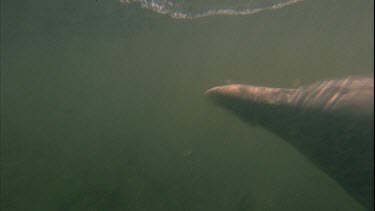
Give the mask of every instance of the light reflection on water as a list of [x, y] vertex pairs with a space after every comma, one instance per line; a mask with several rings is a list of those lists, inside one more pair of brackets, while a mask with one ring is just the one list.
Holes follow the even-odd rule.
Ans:
[[199, 18], [208, 16], [219, 15], [247, 15], [256, 13], [265, 10], [274, 9], [278, 9], [304, 0], [281, 0], [277, 1], [247, 0], [238, 1], [224, 0], [198, 1], [196, 0], [187, 0], [189, 1], [181, 0], [122, 0], [120, 1], [126, 4], [137, 2], [144, 8], [149, 9], [155, 12], [163, 14], [168, 14], [173, 18], [182, 19], [186, 19]]

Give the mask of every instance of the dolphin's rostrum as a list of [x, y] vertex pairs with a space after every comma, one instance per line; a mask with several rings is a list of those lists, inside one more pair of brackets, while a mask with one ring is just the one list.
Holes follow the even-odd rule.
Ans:
[[374, 134], [373, 124], [374, 120], [374, 77], [348, 77], [341, 80], [332, 80], [320, 82], [307, 86], [294, 89], [274, 88], [235, 84], [215, 87], [205, 92], [214, 102], [236, 114], [243, 120], [249, 123], [264, 127], [282, 138], [291, 144], [336, 181], [351, 195], [368, 209], [373, 209], [374, 182], [374, 160], [373, 156], [374, 144], [373, 138]]

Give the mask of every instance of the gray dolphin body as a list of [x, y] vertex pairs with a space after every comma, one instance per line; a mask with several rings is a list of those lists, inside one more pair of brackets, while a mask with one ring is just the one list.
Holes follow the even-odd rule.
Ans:
[[274, 88], [234, 84], [216, 87], [205, 92], [215, 103], [233, 112], [246, 122], [266, 128], [291, 144], [336, 181], [352, 196], [368, 209], [373, 209], [374, 182], [374, 159], [373, 155], [374, 143], [374, 79], [363, 77], [349, 77], [344, 79], [319, 82], [311, 85], [294, 89]]

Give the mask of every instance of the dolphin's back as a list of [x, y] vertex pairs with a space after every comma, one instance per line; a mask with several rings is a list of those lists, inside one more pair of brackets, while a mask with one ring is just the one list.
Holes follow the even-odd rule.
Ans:
[[295, 105], [301, 104], [306, 108], [313, 108], [325, 110], [327, 112], [332, 112], [339, 113], [342, 115], [350, 114], [351, 115], [360, 115], [369, 117], [373, 117], [374, 107], [374, 79], [367, 77], [350, 77], [340, 80], [333, 80], [318, 82], [306, 87], [301, 87], [293, 96]]

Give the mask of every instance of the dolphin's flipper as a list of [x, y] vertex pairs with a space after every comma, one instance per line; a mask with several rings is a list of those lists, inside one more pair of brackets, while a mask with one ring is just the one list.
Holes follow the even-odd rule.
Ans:
[[219, 105], [235, 113], [244, 121], [261, 126], [271, 131], [291, 144], [310, 159], [314, 163], [334, 179], [350, 194], [368, 209], [373, 208], [374, 183], [374, 159], [373, 155], [374, 143], [373, 139], [374, 133], [373, 127], [374, 119], [374, 78], [365, 78], [349, 77], [342, 80], [334, 80], [321, 82], [308, 86], [295, 89], [272, 88], [246, 85], [230, 85], [215, 87], [206, 92], [210, 99]]

